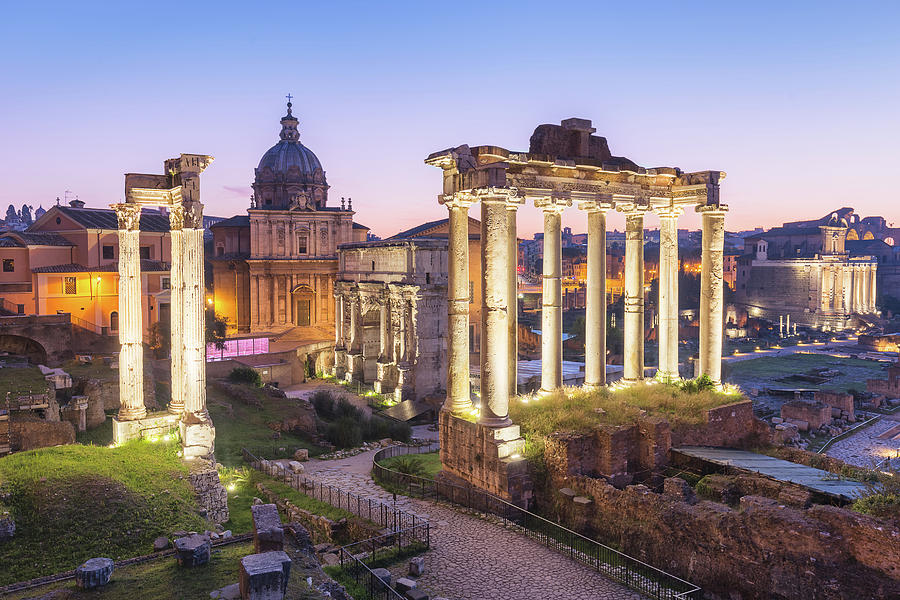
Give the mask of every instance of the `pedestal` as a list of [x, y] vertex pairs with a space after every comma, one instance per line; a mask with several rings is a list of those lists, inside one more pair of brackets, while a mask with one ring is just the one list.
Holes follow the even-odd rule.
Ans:
[[168, 412], [160, 412], [151, 414], [143, 418], [135, 420], [121, 420], [117, 417], [113, 417], [113, 441], [117, 445], [136, 439], [160, 437], [178, 430], [179, 416]]

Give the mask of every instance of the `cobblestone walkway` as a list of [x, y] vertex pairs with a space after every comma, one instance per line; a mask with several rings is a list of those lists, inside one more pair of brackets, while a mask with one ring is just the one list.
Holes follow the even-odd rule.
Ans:
[[[426, 573], [418, 579], [419, 586], [432, 597], [441, 596], [454, 600], [617, 600], [622, 599], [639, 600], [645, 597], [565, 557], [514, 531], [442, 505], [397, 495], [397, 507], [427, 519], [430, 523], [432, 548], [425, 556]], [[346, 490], [392, 503], [394, 498], [374, 483], [369, 475], [374, 451], [337, 461], [309, 461], [306, 472], [318, 479]], [[394, 575], [405, 575], [399, 566]]]
[[[887, 458], [892, 458], [900, 455], [900, 440], [878, 439], [877, 436], [900, 424], [900, 413], [882, 418], [883, 419], [849, 437], [834, 443], [826, 452], [827, 455], [860, 467], [871, 468], [877, 463]], [[896, 466], [900, 465], [900, 460], [895, 459], [891, 462]]]

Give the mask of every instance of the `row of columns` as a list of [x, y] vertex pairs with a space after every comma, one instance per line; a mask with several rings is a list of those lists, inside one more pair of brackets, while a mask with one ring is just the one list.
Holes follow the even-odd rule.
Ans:
[[876, 263], [852, 263], [844, 263], [824, 264], [821, 268], [819, 310], [826, 313], [870, 313], [876, 311]]
[[[514, 364], [517, 359], [515, 329], [516, 287], [512, 284], [516, 276], [515, 211], [522, 202], [514, 189], [491, 187], [450, 194], [441, 199], [449, 211], [449, 356], [447, 408], [456, 413], [472, 408], [469, 393], [468, 280], [468, 208], [478, 200], [481, 204], [482, 318], [481, 365], [481, 424], [497, 427], [508, 425], [508, 397], [516, 392]], [[562, 386], [562, 348], [561, 213], [573, 202], [564, 194], [538, 198], [534, 204], [544, 211], [541, 391], [548, 392]], [[721, 379], [724, 272], [724, 205], [704, 205], [696, 208], [702, 219], [700, 339], [700, 371], [718, 383]], [[606, 384], [606, 213], [612, 205], [587, 200], [578, 206], [588, 213], [588, 256], [586, 290], [585, 386], [596, 387]], [[626, 216], [624, 380], [633, 383], [644, 379], [644, 213], [651, 208], [630, 203], [619, 208]], [[684, 209], [675, 205], [656, 209], [661, 219], [660, 282], [660, 363], [658, 377], [666, 381], [678, 378], [678, 253], [677, 220]]]
[[[205, 364], [205, 302], [202, 206], [197, 202], [170, 205], [172, 256], [170, 277], [171, 289], [171, 401], [168, 408], [171, 413], [182, 415], [182, 421], [195, 424], [209, 421], [206, 405]], [[121, 422], [142, 419], [147, 414], [144, 402], [143, 367], [143, 327], [141, 306], [140, 217], [142, 205], [131, 203], [113, 205], [119, 224], [119, 336], [121, 345], [119, 386], [121, 406], [118, 417]]]
[[318, 305], [321, 290], [327, 290], [331, 283], [331, 276], [323, 274], [314, 274], [307, 277], [296, 274], [250, 274], [251, 324], [252, 329], [293, 325], [299, 325], [295, 295], [293, 291], [297, 285], [309, 283], [314, 292], [310, 300], [310, 325], [314, 325], [321, 319], [329, 319], [327, 307]]

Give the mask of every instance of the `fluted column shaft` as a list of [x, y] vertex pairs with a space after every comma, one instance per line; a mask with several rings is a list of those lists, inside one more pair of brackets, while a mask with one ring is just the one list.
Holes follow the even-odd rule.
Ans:
[[544, 215], [543, 262], [541, 348], [542, 373], [541, 382], [541, 391], [548, 392], [556, 389], [562, 385], [562, 297], [561, 272], [562, 268], [561, 245], [561, 214], [565, 207], [571, 205], [571, 201], [558, 198], [548, 198], [534, 202], [536, 206], [543, 209]]
[[876, 303], [877, 286], [876, 284], [877, 272], [877, 264], [872, 264], [869, 268], [869, 304], [870, 312], [875, 313], [877, 308]]
[[659, 210], [660, 222], [660, 250], [658, 292], [658, 312], [659, 318], [658, 333], [659, 359], [657, 377], [665, 382], [679, 378], [678, 339], [679, 329], [678, 310], [678, 243], [677, 220], [683, 211], [679, 206]]
[[606, 289], [606, 208], [599, 207], [596, 202], [582, 203], [581, 208], [588, 212], [586, 292], [585, 303], [585, 376], [584, 385], [588, 387], [598, 387], [606, 384], [606, 328], [607, 314]]
[[507, 204], [508, 230], [508, 254], [509, 258], [508, 281], [509, 288], [508, 292], [509, 304], [508, 331], [509, 340], [508, 345], [509, 349], [508, 360], [509, 390], [512, 395], [517, 394], [517, 380], [518, 341], [517, 334], [518, 300], [517, 272], [518, 262], [517, 227], [517, 214], [518, 204]]
[[626, 212], [626, 237], [624, 282], [625, 286], [624, 311], [624, 340], [623, 379], [627, 382], [641, 381], [644, 377], [644, 248], [644, 211], [635, 210]]
[[723, 274], [724, 238], [725, 229], [724, 222], [726, 207], [710, 205], [696, 208], [702, 215], [701, 291], [700, 298], [700, 373], [708, 376], [716, 383], [721, 382], [721, 367], [723, 336]]
[[481, 366], [481, 408], [480, 423], [492, 427], [501, 427], [511, 424], [508, 414], [509, 397], [510, 393], [508, 372], [509, 364], [509, 265], [509, 224], [507, 204], [508, 195], [486, 195], [481, 198], [481, 225], [482, 307], [484, 327], [480, 348]]
[[118, 420], [137, 420], [146, 416], [146, 409], [144, 405], [143, 366], [143, 338], [141, 296], [140, 235], [139, 227], [140, 206], [121, 204], [114, 206], [119, 220], [118, 240], [119, 244], [119, 338], [121, 345], [119, 360], [119, 383], [121, 407], [118, 414]]
[[192, 415], [204, 421], [209, 420], [206, 405], [205, 365], [205, 300], [203, 239], [203, 228], [185, 228], [182, 233], [183, 245], [184, 301], [183, 340], [184, 389], [185, 393], [184, 401], [185, 421]]
[[183, 252], [183, 234], [179, 214], [183, 208], [179, 205], [172, 209], [170, 216], [171, 227], [170, 231], [171, 249], [170, 288], [170, 328], [171, 342], [170, 346], [171, 396], [169, 407], [169, 411], [174, 414], [181, 414], [185, 407], [185, 401], [183, 353], [184, 301]]
[[335, 292], [335, 346], [336, 350], [344, 349], [344, 302], [342, 294], [339, 292]]
[[389, 357], [390, 314], [389, 307], [389, 300], [386, 296], [381, 299], [379, 319], [379, 353], [378, 362], [389, 362]]
[[468, 210], [472, 203], [471, 200], [452, 197], [445, 203], [449, 211], [448, 300], [448, 353], [447, 390], [446, 407], [456, 414], [470, 409], [472, 405], [470, 391], [469, 307], [470, 303], [469, 270], [469, 227]]
[[350, 313], [349, 336], [350, 342], [348, 350], [350, 354], [358, 354], [361, 352], [360, 343], [360, 327], [361, 323], [360, 304], [360, 300], [358, 294], [353, 294], [350, 299]]

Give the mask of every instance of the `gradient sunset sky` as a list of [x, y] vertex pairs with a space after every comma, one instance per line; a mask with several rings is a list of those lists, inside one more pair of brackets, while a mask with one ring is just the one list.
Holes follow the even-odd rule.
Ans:
[[[123, 198], [124, 172], [161, 172], [163, 159], [183, 152], [212, 154], [217, 159], [202, 177], [202, 197], [207, 215], [230, 216], [247, 210], [253, 171], [263, 153], [277, 141], [286, 93], [293, 93], [303, 143], [315, 152], [326, 170], [332, 206], [352, 196], [358, 219], [381, 237], [447, 214], [437, 203], [441, 171], [422, 163], [430, 152], [461, 144], [492, 144], [523, 151], [535, 126], [571, 117], [591, 119], [614, 153], [643, 165], [726, 170], [721, 199], [732, 208], [726, 224], [733, 230], [821, 216], [843, 205], [900, 223], [900, 2], [642, 2], [355, 2], [128, 3], [13, 3], [5, 6], [0, 26], [0, 205], [51, 205], [69, 189], [89, 206], [106, 206]], [[520, 238], [541, 230], [540, 212], [532, 206], [520, 210]], [[572, 208], [563, 223], [583, 232], [586, 216]], [[688, 214], [678, 225], [696, 229], [700, 219]], [[610, 216], [610, 228], [622, 228], [622, 217]]]

